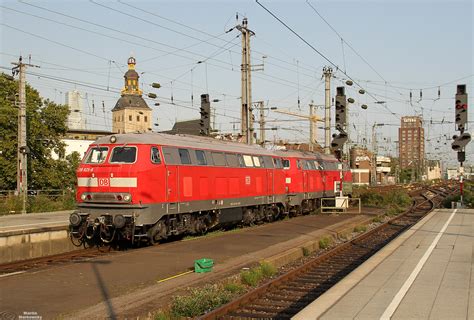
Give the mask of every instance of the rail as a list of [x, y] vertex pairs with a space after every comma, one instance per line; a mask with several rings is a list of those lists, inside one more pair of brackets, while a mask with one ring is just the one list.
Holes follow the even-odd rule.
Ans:
[[202, 316], [201, 319], [255, 319], [260, 318], [275, 319], [289, 319], [316, 299], [397, 236], [417, 222], [429, 212], [440, 204], [447, 194], [446, 190], [436, 190], [420, 191], [415, 195], [412, 207], [407, 211], [369, 231], [328, 251], [297, 268], [270, 281], [223, 306]]

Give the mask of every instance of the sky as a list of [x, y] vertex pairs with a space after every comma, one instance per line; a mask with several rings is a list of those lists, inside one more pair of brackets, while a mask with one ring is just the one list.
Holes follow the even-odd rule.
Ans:
[[[346, 88], [346, 95], [356, 101], [349, 106], [350, 137], [354, 143], [371, 145], [373, 123], [384, 124], [376, 129], [380, 154], [395, 155], [401, 116], [422, 114], [425, 128], [427, 159], [437, 159], [455, 165], [456, 153], [450, 149], [454, 132], [454, 96], [457, 84], [466, 84], [471, 106], [474, 93], [473, 46], [473, 1], [308, 1], [259, 1], [298, 35], [293, 33], [255, 1], [30, 1], [3, 1], [0, 5], [0, 68], [7, 73], [20, 54], [40, 68], [28, 68], [27, 80], [44, 97], [63, 104], [65, 92], [76, 89], [81, 92], [84, 114], [89, 129], [111, 130], [111, 111], [120, 95], [129, 55], [135, 56], [143, 92], [156, 93], [158, 98], [146, 100], [153, 111], [154, 131], [170, 130], [176, 120], [187, 120], [199, 117], [200, 94], [205, 93], [220, 101], [212, 104], [216, 114], [214, 127], [225, 132], [240, 132], [240, 83], [241, 43], [240, 32], [234, 28], [246, 16], [249, 27], [256, 34], [251, 39], [252, 65], [252, 101], [265, 101], [266, 106], [308, 115], [310, 103], [324, 105], [324, 83], [321, 70], [326, 65], [333, 68], [332, 93], [350, 77], [356, 84]], [[284, 115], [268, 110], [266, 114], [267, 128], [278, 128], [267, 132], [267, 140], [285, 139], [294, 142], [306, 142], [309, 138], [309, 125], [306, 119]], [[474, 141], [467, 147], [467, 164], [474, 164]], [[318, 141], [325, 143], [321, 128], [318, 132]], [[471, 110], [468, 117], [473, 128], [474, 114]], [[159, 89], [150, 87], [154, 81], [163, 86]], [[318, 106], [317, 113], [323, 118], [324, 110]], [[367, 92], [362, 95], [357, 92], [361, 87]], [[367, 111], [359, 107], [366, 103]]]

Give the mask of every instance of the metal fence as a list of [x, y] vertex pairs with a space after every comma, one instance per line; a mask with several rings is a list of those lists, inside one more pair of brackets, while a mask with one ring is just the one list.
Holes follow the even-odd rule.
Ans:
[[[56, 198], [62, 196], [73, 193], [74, 191], [75, 190], [53, 189], [38, 189], [36, 190], [28, 190], [27, 193], [29, 197], [42, 196], [50, 197], [52, 198]], [[18, 195], [17, 191], [15, 190], [0, 190], [0, 199], [5, 198], [16, 196]]]

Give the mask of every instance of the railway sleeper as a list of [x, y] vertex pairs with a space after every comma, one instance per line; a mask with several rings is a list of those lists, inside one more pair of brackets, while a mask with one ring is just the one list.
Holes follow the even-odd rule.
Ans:
[[252, 304], [245, 307], [246, 309], [253, 310], [260, 312], [264, 312], [270, 314], [277, 315], [282, 314], [286, 314], [293, 315], [297, 313], [301, 310], [301, 307], [295, 306], [289, 305], [291, 306], [283, 307], [280, 308], [272, 304], [263, 305], [259, 304]]
[[292, 296], [288, 295], [283, 295], [285, 294], [281, 293], [270, 292], [265, 295], [266, 298], [271, 299], [275, 301], [279, 301], [283, 302], [294, 303], [298, 302], [299, 303], [310, 303], [315, 300], [313, 299], [315, 298], [310, 297], [309, 298], [307, 294], [299, 295], [300, 296], [293, 294]]

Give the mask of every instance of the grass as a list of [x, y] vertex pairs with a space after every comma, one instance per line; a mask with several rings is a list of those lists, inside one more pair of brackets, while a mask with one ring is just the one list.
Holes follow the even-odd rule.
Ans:
[[319, 241], [319, 248], [322, 249], [326, 249], [331, 246], [332, 242], [333, 244], [333, 239], [330, 237], [326, 237], [328, 236], [321, 238]]
[[161, 310], [154, 314], [154, 320], [171, 320], [184, 318], [197, 317], [209, 311], [217, 308], [230, 301], [235, 297], [246, 291], [249, 286], [253, 287], [257, 285], [263, 280], [271, 277], [275, 275], [277, 270], [274, 266], [267, 262], [263, 262], [257, 266], [245, 271], [241, 271], [240, 278], [221, 283], [212, 285], [208, 284], [203, 287], [190, 289], [188, 294], [173, 297], [169, 310]]
[[354, 232], [358, 233], [365, 232], [367, 229], [368, 228], [364, 225], [357, 225], [359, 226], [355, 226], [353, 230]]
[[228, 291], [221, 285], [216, 284], [214, 285], [205, 285], [204, 287], [191, 289], [188, 295], [175, 296], [172, 301], [170, 312], [172, 316], [179, 317], [195, 317], [214, 309], [228, 302], [232, 299], [233, 295], [230, 291]]

